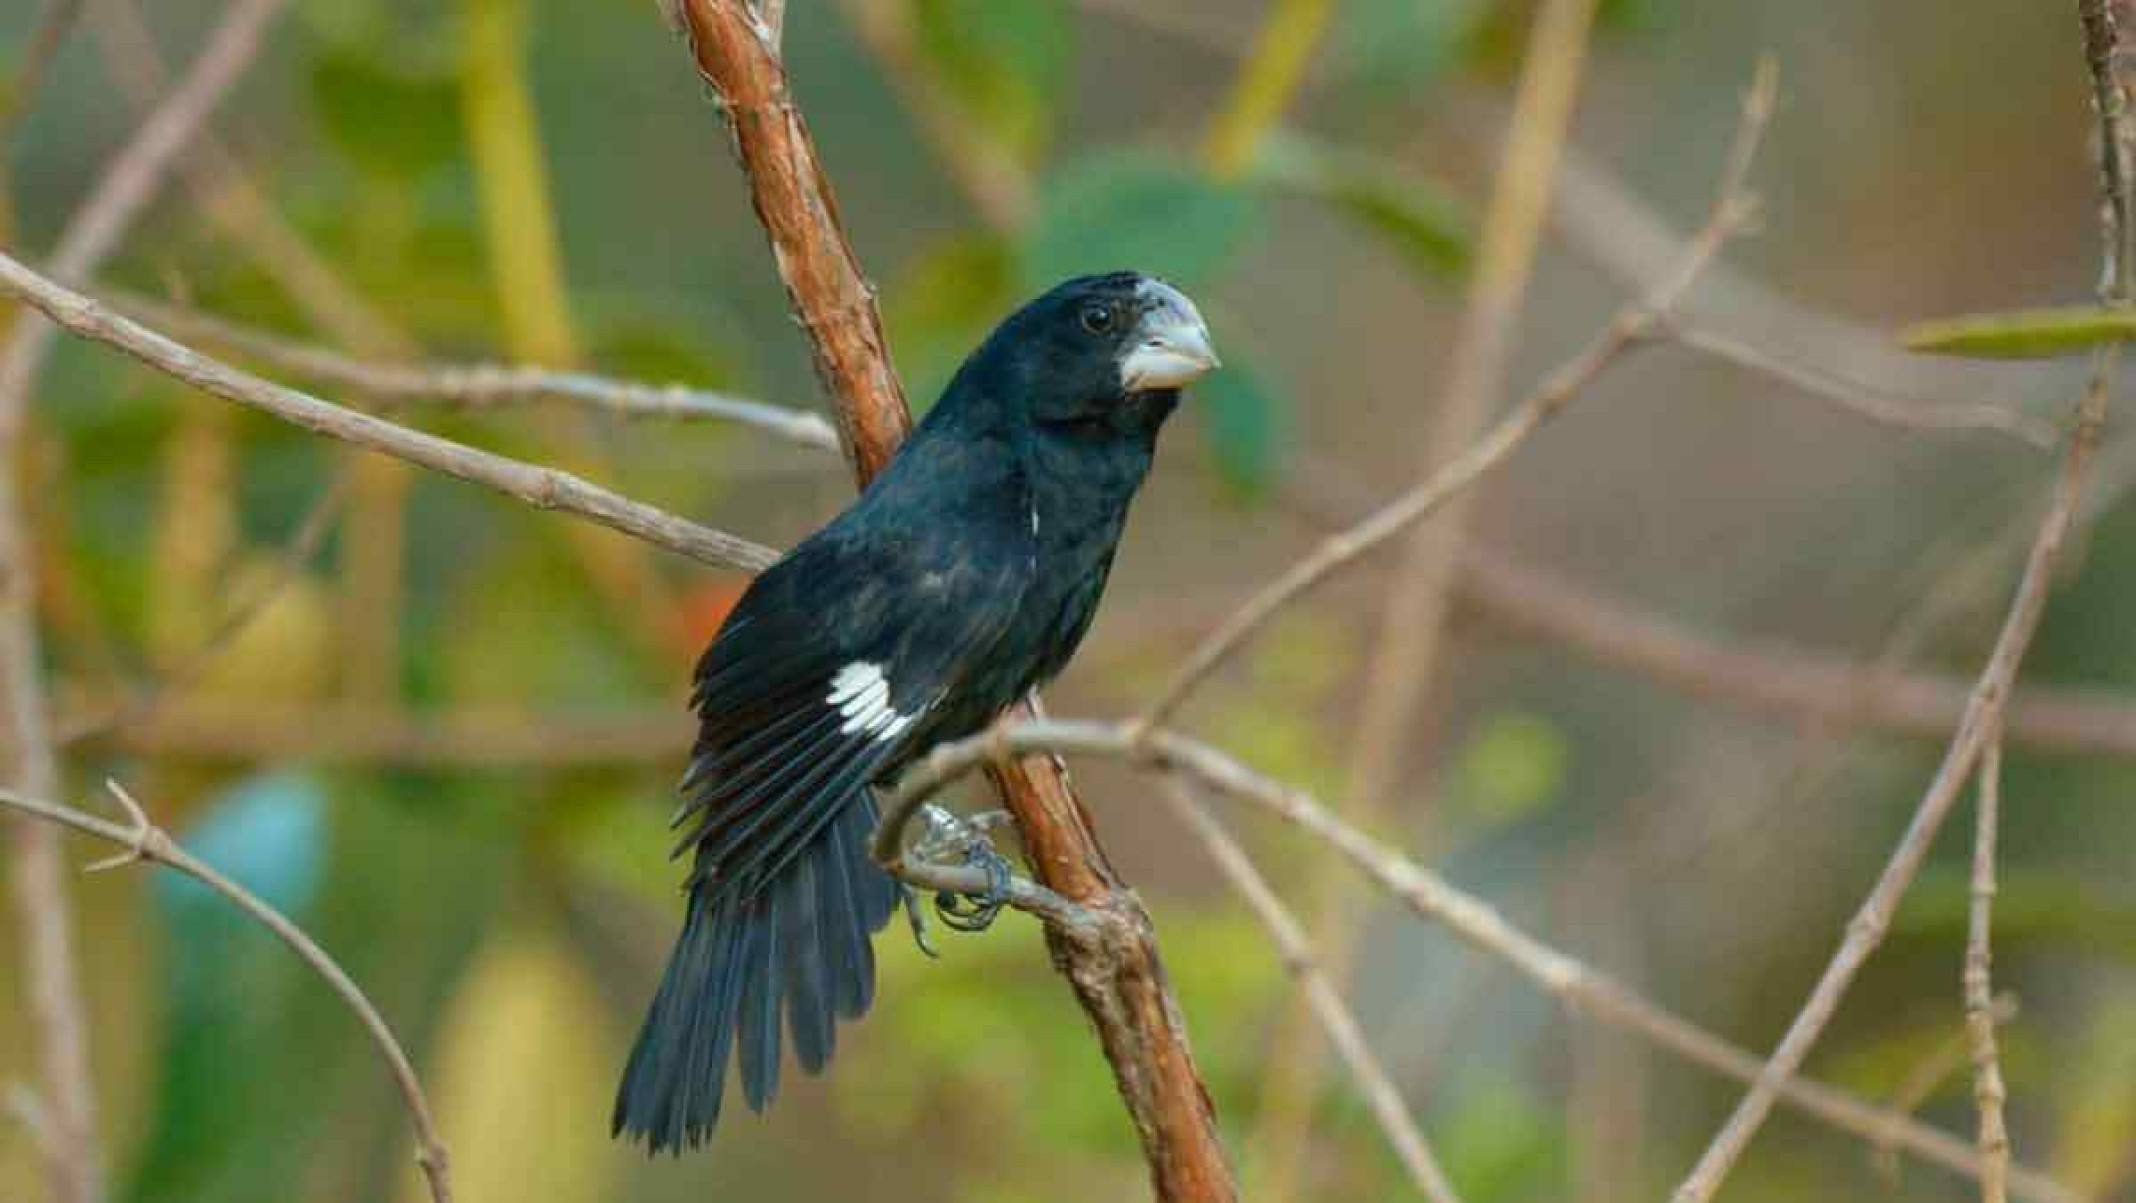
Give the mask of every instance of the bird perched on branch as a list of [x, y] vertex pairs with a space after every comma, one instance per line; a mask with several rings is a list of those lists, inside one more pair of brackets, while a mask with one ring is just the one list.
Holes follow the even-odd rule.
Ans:
[[738, 1061], [744, 1099], [758, 1112], [775, 1096], [784, 1037], [804, 1071], [819, 1072], [833, 1053], [837, 1021], [861, 1016], [875, 989], [871, 940], [894, 912], [900, 889], [867, 853], [877, 814], [870, 792], [938, 743], [974, 734], [1062, 667], [1089, 628], [1132, 500], [1150, 465], [1156, 437], [1184, 386], [1218, 365], [1203, 319], [1187, 296], [1153, 277], [1124, 273], [1069, 280], [1008, 317], [968, 359], [893, 461], [846, 511], [754, 580], [698, 663], [692, 704], [701, 722], [675, 826], [688, 828], [677, 851], [694, 850], [685, 923], [624, 1073], [612, 1127], [656, 1151], [700, 1144], [717, 1126], [728, 1060]]

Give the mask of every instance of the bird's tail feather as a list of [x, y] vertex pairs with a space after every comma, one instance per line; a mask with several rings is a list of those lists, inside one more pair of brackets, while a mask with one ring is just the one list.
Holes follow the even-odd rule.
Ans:
[[626, 1067], [613, 1115], [613, 1132], [643, 1140], [653, 1152], [696, 1145], [708, 1139], [717, 1123], [730, 1053], [740, 1066], [744, 1098], [759, 1112], [777, 1091], [782, 1030], [790, 1031], [797, 1062], [810, 1074], [821, 1070], [834, 1050], [836, 1020], [858, 1018], [872, 1003], [875, 970], [870, 937], [887, 923], [897, 899], [893, 882], [866, 854], [877, 811], [864, 793], [827, 824], [758, 891], [745, 896], [703, 878], [692, 884], [686, 921]]

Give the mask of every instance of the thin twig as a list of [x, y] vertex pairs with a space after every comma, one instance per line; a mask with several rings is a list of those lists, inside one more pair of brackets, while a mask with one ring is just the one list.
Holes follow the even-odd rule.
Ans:
[[[88, 200], [69, 221], [48, 261], [53, 278], [72, 285], [86, 281], [117, 244], [138, 213], [154, 198], [171, 167], [200, 132], [209, 115], [253, 62], [267, 28], [286, 6], [286, 0], [235, 0], [182, 80], [112, 160]], [[0, 352], [0, 420], [22, 405], [50, 347], [55, 332], [47, 323], [31, 320], [16, 324]]]
[[538, 508], [569, 513], [710, 563], [758, 572], [777, 558], [775, 551], [733, 535], [696, 525], [568, 474], [487, 452], [345, 408], [239, 370], [156, 333], [0, 254], [0, 292], [20, 297], [73, 334], [109, 345], [204, 391], [266, 413], [320, 435], [367, 448], [510, 495]]
[[736, 422], [812, 448], [836, 451], [838, 444], [834, 427], [820, 415], [701, 388], [610, 379], [585, 373], [509, 364], [407, 364], [367, 362], [320, 347], [290, 340], [195, 310], [134, 296], [111, 296], [112, 307], [157, 326], [171, 336], [215, 348], [288, 372], [351, 390], [391, 408], [429, 403], [456, 409], [477, 411], [534, 402], [563, 401], [626, 418], [716, 420]]
[[1534, 432], [1558, 414], [1621, 356], [1647, 343], [1723, 244], [1754, 218], [1756, 205], [1745, 189], [1745, 175], [1771, 109], [1771, 89], [1754, 88], [1745, 109], [1745, 121], [1721, 178], [1720, 196], [1709, 219], [1670, 273], [1653, 290], [1618, 313], [1592, 343], [1557, 369], [1486, 434], [1428, 478], [1346, 531], [1330, 537], [1253, 597], [1196, 648], [1141, 717], [1144, 726], [1161, 726], [1205, 679], [1280, 610], [1384, 542], [1432, 514], [1505, 461]]
[[[1936, 1046], [1913, 1067], [1886, 1096], [1886, 1105], [1897, 1114], [1910, 1115], [1918, 1111], [1951, 1075], [1966, 1068], [1970, 1053], [1971, 1037], [1962, 1019], [1960, 1024], [1948, 1039]], [[1991, 1022], [1998, 1028], [2013, 1021], [2020, 1009], [2016, 994], [2004, 993], [1993, 998], [1989, 1011]], [[1879, 1138], [1875, 1152], [1876, 1165], [1888, 1176], [1895, 1179], [1898, 1172], [1898, 1154], [1889, 1138]]]
[[0, 806], [51, 824], [57, 824], [124, 848], [119, 855], [89, 867], [95, 871], [137, 862], [162, 865], [194, 878], [247, 913], [288, 946], [341, 998], [363, 1025], [392, 1074], [412, 1121], [418, 1146], [418, 1157], [434, 1203], [451, 1203], [447, 1151], [439, 1136], [414, 1066], [382, 1015], [348, 974], [295, 923], [243, 887], [187, 852], [151, 821], [136, 800], [114, 781], [106, 784], [130, 822], [122, 826], [71, 807], [0, 789]]
[[[2110, 345], [2097, 352], [2091, 381], [2080, 402], [2051, 503], [2040, 524], [2014, 598], [1955, 735], [1911, 822], [1817, 983], [1749, 1091], [1674, 1194], [1676, 1203], [1704, 1203], [1712, 1196], [1768, 1116], [1779, 1085], [1798, 1070], [1830, 1022], [1858, 972], [1881, 943], [1892, 916], [1927, 855], [1934, 838], [1981, 757], [2001, 731], [2012, 685], [2042, 616], [2060, 556], [2082, 504], [2087, 475], [2101, 435], [2120, 357], [2119, 347]], [[2136, 262], [2129, 254], [2132, 180], [2127, 170], [2126, 113], [2113, 73], [2113, 24], [2104, 0], [2079, 0], [2088, 61], [2099, 97], [2102, 138], [2102, 176], [2109, 198], [2101, 228], [2105, 262], [2103, 298], [2109, 305], [2127, 303]]]
[[2052, 424], [2028, 414], [2014, 405], [1964, 402], [1930, 403], [1887, 392], [1871, 384], [1850, 381], [1815, 365], [1795, 362], [1737, 338], [1681, 320], [1671, 325], [1670, 338], [1677, 344], [1707, 357], [1773, 378], [1874, 423], [1896, 429], [1923, 430], [1986, 431], [2005, 435], [2038, 449], [2051, 450], [2059, 440], [2059, 433]]
[[1435, 1203], [1458, 1203], [1459, 1196], [1410, 1113], [1394, 1081], [1374, 1053], [1342, 994], [1322, 967], [1303, 924], [1283, 902], [1243, 848], [1182, 779], [1168, 778], [1164, 794], [1176, 816], [1195, 834], [1232, 887], [1242, 896], [1272, 940], [1287, 973], [1295, 980], [1329, 1040], [1346, 1065], [1382, 1131], [1421, 1195]]
[[[60, 1203], [93, 1203], [102, 1195], [102, 1163], [95, 1132], [95, 1102], [67, 896], [54, 833], [40, 828], [22, 831], [14, 849], [16, 897], [23, 917], [32, 1013], [42, 1054], [45, 1095], [59, 1153], [48, 1160], [47, 1172]], [[184, 78], [116, 154], [82, 206], [69, 219], [53, 254], [54, 271], [69, 280], [87, 279], [114, 249], [131, 223], [155, 196], [174, 161], [199, 132], [207, 116], [252, 63], [266, 29], [285, 0], [234, 0]], [[0, 465], [0, 562], [8, 566], [0, 610], [0, 655], [4, 655], [6, 722], [11, 759], [6, 782], [33, 793], [48, 793], [57, 784], [41, 677], [41, 654], [34, 613], [35, 582], [16, 476], [31, 389], [53, 341], [52, 326], [27, 317], [14, 323], [0, 347]]]
[[[1555, 169], [1569, 134], [1585, 67], [1597, 0], [1543, 0], [1531, 20], [1510, 126], [1493, 173], [1490, 198], [1447, 369], [1429, 408], [1418, 470], [1427, 474], [1471, 446], [1503, 401], [1525, 296], [1543, 237]], [[1416, 740], [1417, 718], [1436, 680], [1458, 556], [1476, 491], [1451, 490], [1435, 521], [1407, 529], [1366, 651], [1346, 769], [1349, 815], [1369, 828], [1381, 824]], [[1279, 1199], [1300, 1193], [1306, 1137], [1322, 1087], [1324, 1059], [1316, 1025], [1295, 1006], [1274, 1038], [1256, 1126], [1250, 1138], [1263, 1171], [1256, 1190]], [[1350, 881], [1333, 864], [1323, 864], [1306, 883], [1314, 901], [1312, 935], [1335, 977], [1349, 979], [1364, 932]], [[1629, 334], [1594, 370], [1635, 344], [1638, 332]], [[1433, 816], [1428, 810], [1408, 817], [1419, 830], [1428, 830]], [[1167, 705], [1161, 702], [1153, 722], [1162, 722]]]
[[[1966, 706], [1969, 683], [1953, 675], [1891, 669], [1797, 645], [1741, 638], [1717, 639], [1482, 546], [1464, 550], [1460, 596], [1481, 618], [1516, 632], [1548, 638], [1600, 664], [1632, 673], [1685, 694], [1794, 722], [1810, 721], [1841, 729], [1873, 729], [1946, 741], [1957, 729]], [[2031, 686], [2014, 693], [2007, 710], [2008, 738], [2031, 749], [2136, 757], [2136, 706], [2100, 690]]]
[[1977, 816], [1968, 913], [1968, 934], [1963, 975], [1965, 1024], [1975, 1076], [1974, 1096], [1979, 1115], [1977, 1142], [1983, 1162], [1981, 1203], [2005, 1203], [2011, 1146], [2004, 1113], [2006, 1090], [1998, 1054], [1991, 970], [1991, 916], [1995, 885], [1995, 862], [2001, 774], [2001, 739], [1991, 735], [1981, 757], [1977, 786]]
[[[1149, 771], [1182, 773], [1222, 795], [1253, 804], [1296, 826], [1342, 855], [1411, 909], [1482, 953], [1511, 967], [1578, 1014], [1631, 1031], [1657, 1047], [1718, 1074], [1749, 1083], [1762, 1066], [1758, 1056], [1665, 1010], [1624, 985], [1512, 925], [1496, 909], [1339, 818], [1312, 794], [1261, 775], [1219, 749], [1167, 730], [1141, 731], [1134, 722], [1105, 723], [1059, 720], [1005, 722], [979, 735], [940, 746], [909, 770], [884, 799], [883, 827], [895, 830], [937, 791], [1004, 754], [1060, 753], [1120, 760]], [[1780, 1099], [1835, 1128], [1871, 1141], [1887, 1141], [1926, 1162], [1977, 1179], [1982, 1159], [1970, 1143], [1827, 1085], [1792, 1077], [1780, 1085]], [[2077, 1203], [2078, 1196], [2038, 1171], [2013, 1166], [2010, 1184], [2017, 1195], [2038, 1203]]]

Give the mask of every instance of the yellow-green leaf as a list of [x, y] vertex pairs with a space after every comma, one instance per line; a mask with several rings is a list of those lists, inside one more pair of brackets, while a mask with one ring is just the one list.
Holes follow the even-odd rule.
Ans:
[[2109, 309], [2095, 306], [2072, 306], [1972, 315], [1911, 326], [1901, 333], [1905, 347], [1918, 352], [1975, 357], [2025, 359], [2057, 357], [2077, 353], [2098, 345], [2123, 341], [2136, 335], [2136, 310]]

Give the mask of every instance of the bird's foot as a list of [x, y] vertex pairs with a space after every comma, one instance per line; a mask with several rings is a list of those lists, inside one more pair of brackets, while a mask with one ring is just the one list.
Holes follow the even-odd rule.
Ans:
[[897, 884], [901, 903], [906, 914], [916, 946], [930, 959], [939, 959], [940, 955], [927, 929], [925, 912], [922, 907], [918, 890], [908, 883], [899, 880]]
[[992, 924], [1007, 901], [1011, 877], [1011, 865], [993, 845], [987, 831], [1007, 823], [1007, 812], [991, 811], [964, 819], [930, 803], [920, 812], [924, 830], [914, 846], [914, 855], [929, 863], [979, 865], [986, 873], [987, 886], [983, 893], [937, 892], [934, 908], [944, 924], [959, 932], [981, 932]]

